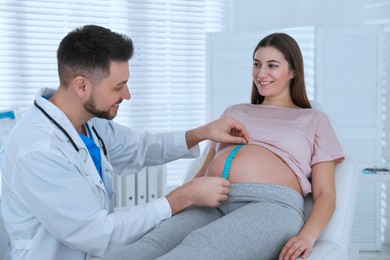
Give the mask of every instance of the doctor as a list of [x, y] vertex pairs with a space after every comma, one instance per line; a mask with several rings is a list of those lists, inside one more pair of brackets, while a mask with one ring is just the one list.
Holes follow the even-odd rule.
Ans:
[[113, 212], [112, 174], [134, 174], [145, 166], [162, 164], [179, 158], [197, 156], [199, 152], [198, 143], [209, 138], [217, 142], [246, 143], [248, 137], [245, 128], [232, 118], [223, 118], [189, 131], [155, 134], [134, 131], [110, 121], [116, 116], [120, 103], [131, 96], [128, 89], [129, 67], [128, 61], [134, 53], [131, 39], [102, 27], [90, 25], [71, 31], [61, 42], [57, 51], [58, 69], [60, 84], [57, 89], [42, 89], [37, 95], [32, 108], [20, 121], [13, 131], [1, 153], [2, 190], [1, 203], [5, 226], [10, 238], [10, 245], [7, 259], [67, 259], [76, 260], [97, 258], [112, 250], [133, 242], [164, 220], [192, 205], [215, 207], [227, 198], [229, 182], [219, 177], [208, 177], [200, 178], [180, 187], [164, 197], [125, 211]]

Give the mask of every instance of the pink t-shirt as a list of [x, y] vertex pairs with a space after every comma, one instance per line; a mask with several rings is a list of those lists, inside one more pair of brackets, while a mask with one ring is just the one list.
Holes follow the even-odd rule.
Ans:
[[[336, 160], [336, 163], [341, 163], [345, 156], [329, 119], [325, 113], [314, 109], [288, 108], [271, 105], [238, 104], [228, 107], [223, 114], [231, 116], [246, 126], [249, 136], [249, 140], [248, 144], [255, 144], [266, 148], [281, 158], [293, 171], [296, 175], [298, 179], [304, 196], [311, 192], [311, 185], [310, 181], [311, 173], [311, 167], [319, 162]], [[216, 153], [231, 145], [232, 144], [216, 144]]]

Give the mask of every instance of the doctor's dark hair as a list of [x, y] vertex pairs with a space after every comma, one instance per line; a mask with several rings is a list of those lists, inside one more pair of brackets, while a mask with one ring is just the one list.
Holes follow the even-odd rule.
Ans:
[[[311, 106], [307, 96], [305, 84], [304, 79], [304, 70], [303, 59], [301, 51], [297, 42], [292, 37], [287, 34], [283, 33], [274, 33], [267, 36], [260, 41], [257, 45], [253, 53], [253, 59], [257, 50], [264, 47], [272, 47], [276, 49], [281, 52], [288, 63], [290, 68], [294, 73], [294, 78], [291, 79], [290, 86], [290, 91], [293, 103], [298, 106], [304, 108], [311, 108]], [[252, 82], [252, 87], [251, 104], [261, 104], [264, 100], [264, 96], [260, 95], [256, 86], [254, 82]]]
[[134, 50], [132, 40], [126, 36], [112, 31], [103, 27], [95, 25], [88, 25], [78, 28], [72, 31], [65, 36], [58, 47], [57, 54], [58, 72], [61, 86], [67, 86], [74, 77], [81, 75], [87, 78], [93, 82], [96, 82], [110, 75], [110, 62], [126, 62], [133, 56]]

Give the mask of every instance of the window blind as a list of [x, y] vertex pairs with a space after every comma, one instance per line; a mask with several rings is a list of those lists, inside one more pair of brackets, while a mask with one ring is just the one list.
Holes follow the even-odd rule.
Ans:
[[[390, 90], [389, 92], [390, 76], [388, 66], [390, 62], [390, 1], [386, 0], [367, 0], [366, 5], [366, 24], [383, 25], [385, 33], [383, 38], [381, 39], [382, 43], [382, 49], [384, 53], [382, 57], [383, 67], [383, 71], [379, 72], [382, 76], [382, 92], [381, 94], [383, 118], [382, 116], [383, 131], [382, 135], [384, 139], [382, 143], [382, 155], [383, 163], [390, 163], [390, 100]], [[387, 240], [390, 240], [390, 235], [389, 233]]]
[[[390, 60], [390, 0], [367, 0], [365, 5], [366, 9], [366, 24], [381, 25], [384, 27], [384, 35], [380, 40], [380, 49], [384, 55], [381, 55], [382, 70], [377, 73], [382, 76], [382, 81], [377, 83], [380, 88], [380, 96], [382, 116], [381, 118], [382, 130], [382, 138], [381, 143], [382, 147], [381, 156], [382, 154], [381, 163], [389, 165], [390, 163], [390, 90], [389, 92], [390, 78], [389, 68]], [[390, 207], [388, 206], [390, 201], [390, 185], [388, 181], [387, 183], [382, 183], [381, 187], [380, 198], [381, 212], [380, 216], [381, 220], [381, 227], [380, 225], [382, 242], [386, 243], [390, 243]]]
[[[58, 84], [56, 60], [56, 52], [59, 42], [70, 31], [84, 24], [97, 24], [132, 37], [135, 47], [135, 55], [130, 61], [130, 71], [129, 88], [133, 99], [122, 104], [115, 121], [138, 130], [147, 130], [153, 132], [184, 130], [198, 126], [205, 123], [205, 90], [206, 72], [205, 66], [206, 32], [224, 31], [225, 1], [221, 0], [151, 0], [147, 1], [133, 0], [54, 1], [5, 0], [0, 3], [0, 17], [1, 21], [0, 42], [0, 108], [16, 108], [21, 115], [32, 106], [34, 97], [40, 87], [56, 88]], [[189, 159], [168, 163], [167, 168], [167, 187], [173, 187], [178, 185], [189, 162]]]

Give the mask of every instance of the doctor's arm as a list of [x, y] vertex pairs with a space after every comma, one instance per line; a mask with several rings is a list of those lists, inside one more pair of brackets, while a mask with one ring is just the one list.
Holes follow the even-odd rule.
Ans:
[[231, 117], [229, 116], [224, 116], [219, 119], [211, 122], [207, 124], [191, 130], [188, 130], [185, 135], [188, 148], [192, 147], [204, 140], [211, 140], [215, 142], [224, 143], [239, 143], [243, 144], [247, 143], [248, 139], [248, 134], [246, 128], [240, 123]]
[[[220, 177], [214, 177], [204, 176], [205, 172], [215, 153], [214, 148], [210, 148], [200, 170], [196, 176], [200, 178], [195, 178], [189, 182], [179, 187], [167, 195], [166, 198], [171, 208], [172, 216], [193, 205], [215, 208], [228, 198], [230, 182], [227, 180]], [[206, 140], [212, 140], [215, 142], [238, 143], [247, 143], [248, 135], [246, 128], [239, 122], [228, 116], [224, 116], [217, 120], [192, 130], [186, 131], [185, 136], [188, 148], [191, 148], [200, 142]]]
[[[22, 201], [29, 209], [38, 222], [56, 239], [69, 247], [80, 250], [92, 256], [97, 256], [101, 257], [107, 252], [135, 241], [170, 215], [170, 212], [158, 210], [158, 204], [167, 203], [159, 198], [149, 203], [132, 207], [128, 210], [118, 211], [110, 214], [104, 204], [108, 203], [103, 188], [99, 188], [91, 175], [78, 171], [84, 168], [83, 162], [70, 162], [59, 153], [50, 153], [43, 151], [31, 156], [27, 155], [18, 159], [18, 164], [15, 171], [19, 173], [15, 177], [12, 188]], [[91, 168], [94, 167], [93, 162]]]
[[216, 142], [237, 143], [246, 143], [248, 139], [248, 135], [245, 128], [242, 124], [230, 117], [223, 117], [205, 125], [183, 132], [157, 133], [140, 132], [120, 125], [113, 122], [108, 123], [104, 120], [94, 119], [94, 125], [104, 141], [108, 150], [110, 161], [117, 175], [136, 173], [146, 166], [160, 165], [180, 158], [197, 156], [200, 148], [196, 145], [201, 142], [207, 140], [212, 140]]
[[335, 208], [336, 193], [335, 190], [335, 179], [334, 174], [336, 165], [335, 161], [328, 161], [315, 164], [312, 168], [312, 173], [313, 207], [307, 222], [303, 227], [298, 235], [289, 239], [289, 240], [283, 248], [279, 256], [279, 259], [297, 259], [300, 255], [304, 259], [308, 257], [312, 249], [315, 242], [321, 234], [329, 222], [334, 212]]
[[222, 201], [227, 201], [230, 183], [228, 180], [218, 177], [212, 177], [204, 176], [207, 169], [215, 154], [214, 145], [210, 145], [200, 168], [192, 180], [178, 188], [166, 196], [167, 199], [171, 206], [172, 212], [173, 215], [192, 205], [211, 207], [217, 207]]

